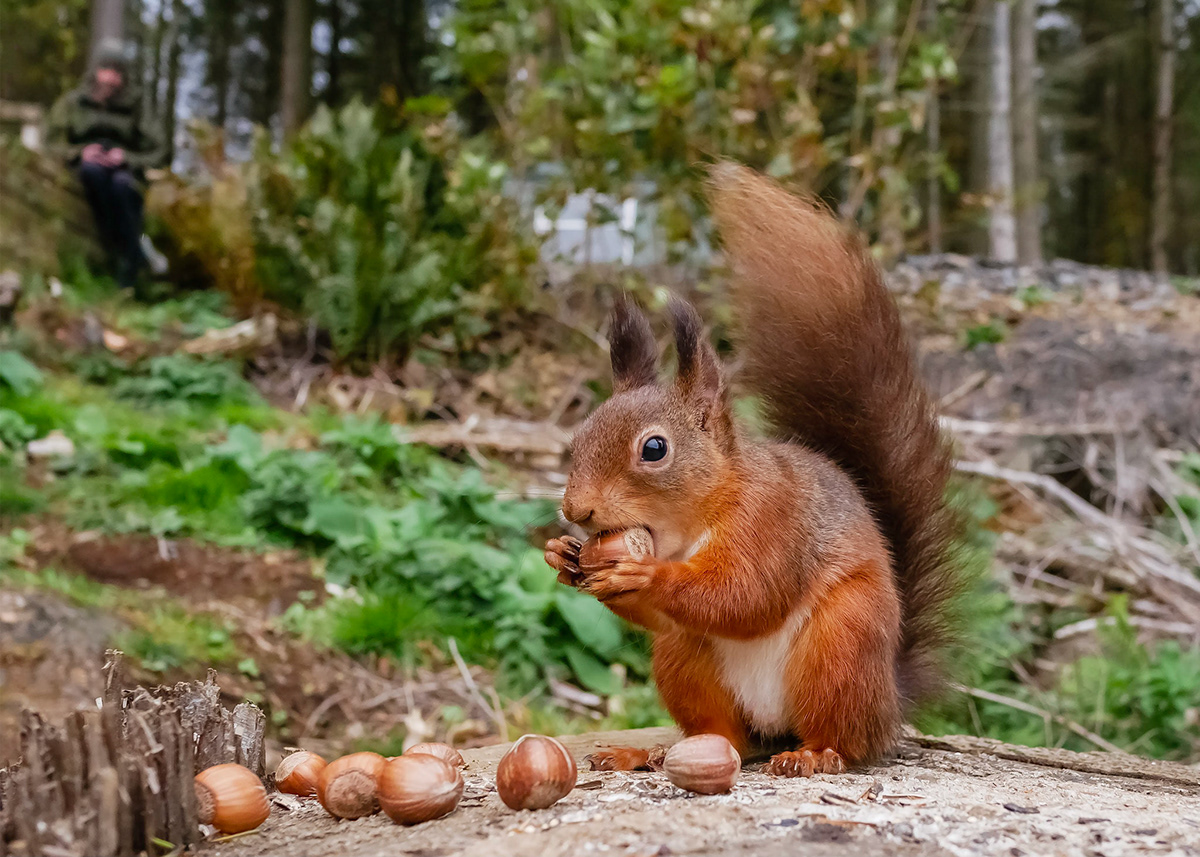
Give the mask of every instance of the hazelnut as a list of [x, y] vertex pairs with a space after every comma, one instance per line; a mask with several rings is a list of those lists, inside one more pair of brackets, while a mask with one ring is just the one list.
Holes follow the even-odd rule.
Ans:
[[461, 799], [464, 788], [464, 781], [459, 769], [446, 760], [430, 754], [410, 752], [387, 761], [378, 777], [378, 800], [383, 811], [396, 823], [409, 825], [440, 818], [453, 811]]
[[653, 538], [648, 529], [636, 527], [620, 531], [607, 533], [596, 536], [584, 543], [580, 551], [580, 564], [584, 566], [592, 566], [626, 557], [641, 559], [654, 554]]
[[414, 745], [405, 751], [404, 755], [422, 754], [433, 755], [460, 769], [465, 767], [466, 763], [461, 754], [453, 747], [444, 743], [424, 742]]
[[265, 788], [258, 776], [243, 766], [229, 762], [207, 768], [195, 776], [194, 781], [198, 820], [204, 824], [209, 824], [226, 834], [241, 833], [255, 829], [269, 817], [269, 805]]
[[715, 794], [727, 792], [732, 788], [740, 773], [741, 759], [735, 748], [725, 737], [714, 734], [702, 734], [685, 738], [670, 748], [663, 761], [662, 769], [670, 781], [678, 787], [701, 794]]
[[307, 751], [298, 751], [284, 758], [277, 767], [275, 774], [276, 787], [280, 792], [307, 797], [315, 796], [317, 792], [317, 784], [321, 773], [327, 765], [325, 759], [318, 755]]
[[496, 776], [496, 788], [503, 802], [512, 809], [540, 809], [549, 807], [566, 795], [574, 788], [577, 776], [576, 763], [563, 745], [553, 738], [537, 735], [525, 735], [518, 739], [500, 761]]
[[385, 762], [384, 756], [371, 752], [359, 752], [342, 757], [326, 765], [318, 780], [317, 795], [323, 807], [332, 815], [339, 818], [358, 818], [372, 814], [379, 809], [376, 792], [378, 776]]

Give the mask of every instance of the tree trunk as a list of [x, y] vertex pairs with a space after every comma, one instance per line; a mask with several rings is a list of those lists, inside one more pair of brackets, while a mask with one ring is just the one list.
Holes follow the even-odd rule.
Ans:
[[165, 44], [168, 27], [167, 11], [168, 3], [164, 0], [158, 0], [157, 18], [154, 30], [152, 43], [149, 53], [148, 63], [150, 67], [146, 83], [147, 113], [161, 123], [163, 119], [161, 112], [161, 105], [162, 97], [160, 90], [163, 67], [162, 52]]
[[987, 168], [990, 217], [988, 225], [989, 255], [997, 261], [1014, 262], [1017, 257], [1016, 226], [1013, 211], [1013, 159], [1012, 155], [1010, 9], [1006, 0], [993, 0], [988, 11], [990, 22], [990, 40], [989, 97], [987, 115]]
[[163, 105], [163, 138], [173, 159], [175, 146], [176, 115], [180, 69], [183, 42], [182, 23], [186, 9], [182, 0], [172, 0], [172, 14], [167, 36], [168, 51], [166, 92]]
[[[905, 193], [903, 172], [897, 163], [900, 155], [901, 133], [899, 126], [891, 125], [880, 130], [876, 154], [879, 160], [879, 238], [885, 261], [892, 262], [899, 258], [904, 250], [904, 213]], [[900, 58], [897, 54], [897, 3], [893, 0], [878, 3], [877, 19], [881, 34], [878, 56], [878, 71], [881, 81], [881, 101], [887, 103], [895, 99]], [[875, 121], [879, 122], [883, 116], [877, 116]]]
[[[926, 186], [926, 219], [928, 251], [933, 254], [942, 253], [942, 222], [940, 166], [942, 154], [940, 150], [941, 146], [940, 85], [937, 73], [931, 75], [926, 88], [926, 139], [928, 166]], [[934, 36], [937, 26], [938, 0], [926, 0], [922, 13], [922, 28], [928, 36]]]
[[230, 67], [232, 15], [219, 13], [211, 15], [211, 30], [209, 60], [211, 64], [210, 77], [214, 90], [215, 112], [214, 123], [219, 129], [224, 129], [228, 115], [229, 92], [231, 80]]
[[342, 57], [340, 43], [343, 36], [344, 26], [343, 12], [340, 0], [329, 0], [329, 9], [328, 16], [330, 32], [330, 43], [328, 60], [327, 64], [328, 82], [324, 101], [332, 107], [340, 104], [342, 96], [341, 88], [342, 82]]
[[964, 70], [968, 83], [967, 97], [964, 111], [967, 117], [968, 142], [966, 147], [967, 165], [967, 186], [973, 199], [971, 206], [974, 226], [968, 234], [968, 251], [985, 256], [989, 252], [988, 227], [990, 209], [987, 204], [990, 186], [989, 169], [989, 107], [991, 100], [991, 32], [990, 3], [995, 0], [980, 0], [975, 6], [978, 17], [964, 56]]
[[1172, 133], [1176, 48], [1174, 27], [1175, 21], [1175, 0], [1160, 0], [1158, 11], [1158, 28], [1155, 108], [1153, 130], [1153, 169], [1150, 238], [1150, 257], [1153, 271], [1165, 280], [1169, 270], [1168, 243], [1172, 229]]
[[406, 98], [419, 96], [425, 92], [424, 75], [422, 69], [422, 62], [428, 52], [428, 20], [424, 0], [401, 0], [401, 37], [398, 41], [399, 65], [402, 77], [401, 86], [401, 97]]
[[129, 15], [132, 22], [134, 49], [133, 74], [136, 85], [144, 92], [146, 84], [148, 65], [148, 40], [149, 32], [144, 20], [144, 0], [132, 0], [129, 7]]
[[97, 58], [97, 54], [102, 42], [108, 39], [123, 40], [125, 31], [124, 12], [124, 0], [92, 0], [90, 18], [89, 59], [89, 67], [93, 66]]
[[1040, 265], [1042, 261], [1041, 220], [1041, 194], [1038, 127], [1039, 115], [1035, 76], [1037, 68], [1036, 31], [1036, 0], [1016, 0], [1014, 6], [1012, 96], [1014, 197], [1016, 218], [1018, 259], [1021, 265]]
[[282, 72], [284, 0], [266, 0], [266, 18], [258, 36], [262, 41], [264, 53], [263, 73], [264, 79], [261, 87], [255, 88], [251, 104], [252, 120], [264, 126], [269, 126], [272, 118], [280, 108], [280, 99]]
[[311, 81], [311, 56], [312, 10], [310, 0], [286, 0], [284, 15], [284, 34], [281, 76], [281, 117], [284, 136], [291, 137], [307, 119], [310, 107]]

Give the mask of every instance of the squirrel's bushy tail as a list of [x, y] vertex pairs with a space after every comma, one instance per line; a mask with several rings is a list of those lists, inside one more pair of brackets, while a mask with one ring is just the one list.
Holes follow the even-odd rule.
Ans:
[[741, 330], [740, 347], [748, 387], [763, 398], [767, 414], [780, 431], [831, 458], [855, 478], [891, 547], [903, 610], [900, 673], [901, 691], [910, 703], [924, 701], [940, 689], [945, 673], [942, 656], [953, 635], [946, 612], [959, 580], [951, 557], [959, 519], [946, 502], [945, 492], [952, 467], [951, 452], [940, 431], [934, 407], [919, 378], [898, 311], [879, 270], [857, 236], [848, 231], [820, 203], [791, 194], [772, 181], [744, 167], [721, 162], [710, 173], [710, 197], [715, 223], [734, 270], [733, 303]]

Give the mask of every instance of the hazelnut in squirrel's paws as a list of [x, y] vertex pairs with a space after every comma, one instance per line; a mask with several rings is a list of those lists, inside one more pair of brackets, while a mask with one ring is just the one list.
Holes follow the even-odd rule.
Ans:
[[817, 774], [840, 774], [846, 771], [845, 762], [839, 754], [830, 748], [819, 753], [809, 750], [789, 751], [774, 755], [763, 770], [767, 774], [786, 777], [807, 777]]
[[605, 599], [642, 588], [649, 580], [653, 565], [642, 561], [653, 558], [654, 545], [650, 531], [639, 526], [623, 530], [604, 533], [591, 537], [584, 544], [569, 536], [548, 540], [545, 550], [545, 561], [558, 572], [558, 581], [594, 595], [598, 598]]
[[612, 564], [624, 559], [642, 560], [654, 556], [654, 541], [650, 531], [642, 527], [634, 527], [623, 530], [601, 534], [593, 537], [583, 544], [579, 552], [579, 565], [585, 569]]

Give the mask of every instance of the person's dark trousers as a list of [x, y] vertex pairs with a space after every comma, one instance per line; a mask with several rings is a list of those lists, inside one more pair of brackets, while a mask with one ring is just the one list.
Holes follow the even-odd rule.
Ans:
[[106, 252], [114, 262], [118, 284], [123, 288], [136, 288], [144, 259], [140, 244], [143, 225], [143, 199], [134, 176], [127, 168], [112, 168], [90, 163], [83, 163], [78, 170], [88, 203], [93, 213], [100, 238]]

